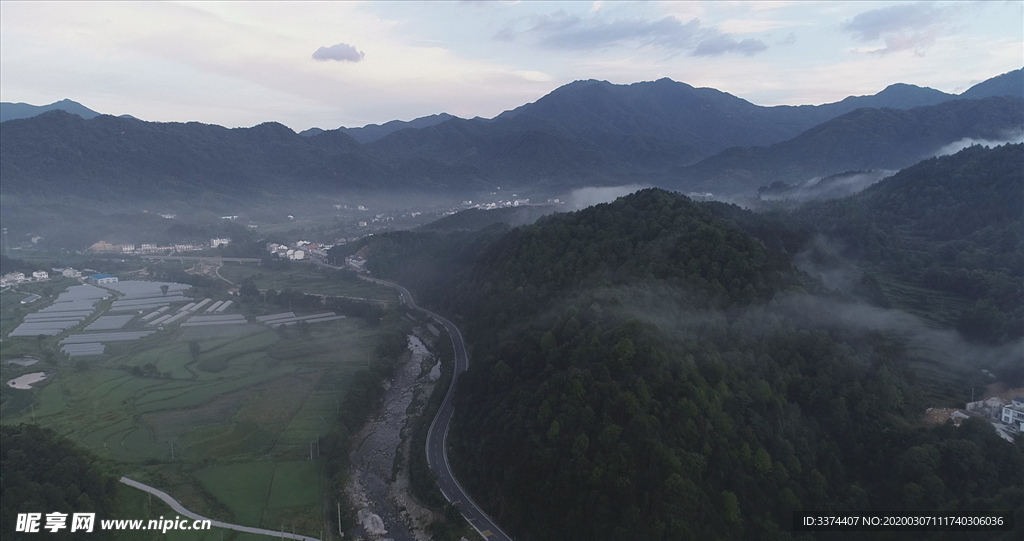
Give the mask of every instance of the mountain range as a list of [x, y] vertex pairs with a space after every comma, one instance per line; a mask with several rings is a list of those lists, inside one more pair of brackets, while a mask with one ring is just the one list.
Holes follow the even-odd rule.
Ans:
[[[908, 84], [895, 84], [874, 95], [853, 97], [825, 105], [763, 107], [715, 89], [694, 87], [667, 79], [624, 85], [588, 80], [568, 84], [535, 101], [489, 119], [462, 119], [445, 114], [363, 127], [295, 132], [278, 123], [231, 129], [198, 123], [158, 123], [100, 115], [67, 100], [45, 107], [60, 110], [4, 121], [0, 158], [4, 194], [41, 196], [57, 192], [89, 197], [189, 197], [206, 192], [244, 196], [265, 193], [383, 191], [398, 189], [424, 193], [461, 194], [504, 186], [553, 194], [580, 186], [637, 183], [726, 194], [751, 192], [774, 181], [793, 181], [855, 169], [897, 168], [912, 164], [944, 146], [968, 138], [1001, 139], [1021, 130], [1024, 78], [1020, 69], [974, 85], [959, 96]], [[4, 113], [28, 114], [24, 104], [4, 104]]]
[[0, 122], [5, 122], [10, 120], [34, 117], [53, 110], [58, 110], [77, 115], [86, 119], [90, 119], [102, 114], [94, 111], [77, 102], [68, 99], [64, 99], [44, 106], [38, 106], [22, 103], [0, 102]]

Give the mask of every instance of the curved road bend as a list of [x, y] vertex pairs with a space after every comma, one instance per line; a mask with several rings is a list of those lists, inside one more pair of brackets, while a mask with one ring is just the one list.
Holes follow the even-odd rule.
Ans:
[[429, 467], [436, 475], [442, 493], [452, 504], [456, 506], [472, 527], [488, 541], [512, 541], [511, 537], [501, 530], [497, 525], [472, 499], [457, 481], [448, 462], [446, 440], [454, 411], [453, 396], [456, 382], [459, 375], [468, 369], [468, 357], [460, 331], [456, 326], [444, 317], [417, 306], [408, 290], [401, 285], [383, 280], [361, 276], [361, 278], [380, 284], [396, 288], [399, 292], [402, 302], [412, 309], [422, 311], [443, 325], [447, 330], [452, 340], [455, 359], [455, 368], [450, 386], [443, 402], [428, 431], [426, 450]]
[[176, 500], [166, 493], [160, 490], [122, 476], [119, 482], [144, 491], [156, 496], [167, 504], [178, 513], [194, 520], [209, 520], [212, 526], [248, 533], [271, 536], [279, 538], [293, 539], [299, 541], [321, 541], [316, 538], [280, 531], [276, 531], [226, 523], [204, 517], [186, 509]]

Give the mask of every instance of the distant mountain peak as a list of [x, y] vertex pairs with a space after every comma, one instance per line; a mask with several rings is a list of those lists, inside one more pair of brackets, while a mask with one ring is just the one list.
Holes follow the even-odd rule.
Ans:
[[1000, 75], [978, 83], [962, 93], [959, 97], [970, 99], [979, 99], [987, 97], [1000, 96], [1012, 96], [1024, 98], [1024, 70], [1018, 69]]
[[66, 98], [48, 105], [39, 106], [23, 103], [16, 103], [4, 102], [0, 103], [0, 122], [17, 119], [30, 118], [54, 110], [59, 110], [74, 114], [86, 119], [93, 118], [101, 114], [94, 111], [75, 101]]
[[[446, 113], [440, 113], [405, 121], [394, 120], [381, 124], [370, 124], [357, 128], [348, 128], [342, 127], [337, 130], [346, 133], [359, 142], [364, 144], [375, 141], [395, 132], [406, 129], [419, 129], [437, 125], [459, 117]], [[319, 132], [307, 134], [314, 135]]]

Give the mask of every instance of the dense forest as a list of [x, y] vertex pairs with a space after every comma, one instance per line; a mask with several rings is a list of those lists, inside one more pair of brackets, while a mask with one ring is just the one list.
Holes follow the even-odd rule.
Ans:
[[[793, 267], [794, 256], [817, 236], [855, 227], [856, 220], [835, 210], [810, 209], [804, 216], [756, 215], [725, 204], [695, 204], [679, 194], [648, 190], [578, 212], [545, 217], [530, 227], [497, 225], [475, 231], [385, 234], [372, 237], [368, 250], [372, 272], [407, 283], [423, 300], [460, 320], [472, 352], [471, 369], [460, 379], [451, 449], [460, 478], [477, 500], [518, 539], [754, 539], [791, 537], [792, 513], [903, 513], [980, 512], [1024, 515], [1024, 441], [1006, 443], [983, 421], [929, 428], [917, 422], [926, 405], [908, 367], [906, 344], [889, 332], [844, 326], [834, 313], [852, 299]], [[991, 179], [1004, 155], [977, 150], [923, 164], [886, 189], [915, 186], [958, 167]], [[1014, 216], [975, 206], [989, 221], [949, 232], [948, 242], [969, 239], [982, 229], [1012, 223]], [[925, 218], [897, 205], [906, 237], [888, 237], [887, 246], [920, 238], [911, 231], [941, 232], [921, 224]], [[880, 204], [840, 200], [837, 207], [852, 206], [876, 212]], [[994, 245], [993, 257], [1020, 248]], [[946, 532], [925, 537], [957, 539], [958, 533]]]
[[878, 270], [919, 286], [961, 296], [972, 301], [956, 318], [956, 326], [964, 336], [975, 341], [996, 344], [1019, 340], [1024, 334], [1024, 221], [1021, 204], [1024, 199], [1024, 183], [1020, 180], [1024, 165], [1024, 143], [989, 149], [975, 146], [948, 157], [930, 159], [908, 168], [852, 197], [840, 200], [809, 204], [795, 213], [795, 220], [841, 243], [846, 256], [867, 262]]
[[[109, 517], [115, 506], [116, 479], [99, 460], [50, 430], [31, 425], [4, 425], [0, 427], [3, 444], [0, 448], [0, 489], [0, 529], [5, 539], [22, 537], [44, 536], [51, 539], [68, 539], [80, 537], [81, 533], [70, 533], [71, 517], [73, 513], [96, 513], [95, 530], [89, 536], [98, 539], [108, 539], [111, 533], [99, 529], [99, 520]], [[40, 533], [15, 534], [18, 512], [38, 512], [45, 516], [40, 522]], [[67, 528], [56, 533], [41, 528], [46, 525], [45, 514], [55, 512], [67, 514]]]

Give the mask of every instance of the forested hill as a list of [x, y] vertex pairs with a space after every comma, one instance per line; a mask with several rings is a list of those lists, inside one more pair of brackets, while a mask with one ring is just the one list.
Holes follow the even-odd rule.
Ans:
[[[925, 405], [907, 379], [903, 345], [892, 336], [841, 326], [834, 315], [845, 306], [835, 299], [804, 293], [815, 289], [791, 269], [787, 257], [741, 229], [760, 224], [732, 206], [699, 204], [661, 190], [647, 190], [575, 213], [547, 217], [530, 226], [511, 230], [488, 228], [479, 233], [374, 235], [369, 245], [369, 264], [376, 274], [413, 281], [421, 295], [463, 323], [472, 361], [458, 388], [451, 461], [475, 500], [519, 540], [724, 539], [788, 539], [793, 511], [833, 514], [978, 512], [1009, 513], [1024, 506], [1024, 444], [1005, 444], [985, 421], [927, 430], [915, 421]], [[936, 538], [931, 534], [901, 533], [902, 538]]]
[[115, 201], [147, 196], [192, 199], [207, 191], [249, 198], [263, 193], [310, 192], [319, 190], [374, 189], [386, 170], [369, 157], [356, 141], [340, 132], [327, 132], [315, 137], [301, 137], [279, 123], [266, 123], [251, 128], [233, 129], [196, 123], [154, 123], [103, 115], [89, 120], [60, 111], [52, 111], [33, 118], [7, 121], [3, 125], [4, 140], [0, 170], [4, 180], [3, 193], [54, 197], [58, 194], [70, 194], [90, 198], [107, 198]]
[[[87, 536], [100, 540], [112, 539], [116, 537], [112, 532], [102, 531], [99, 527], [99, 521], [110, 517], [115, 508], [115, 495], [118, 483], [100, 460], [77, 447], [73, 443], [50, 430], [31, 425], [5, 425], [0, 428], [3, 444], [0, 450], [0, 463], [2, 474], [0, 485], [0, 527], [5, 539], [20, 539], [16, 533], [18, 512], [40, 512], [45, 516], [40, 522], [40, 532], [34, 535], [57, 539], [72, 539], [82, 536], [66, 529], [58, 533], [51, 533], [44, 530], [46, 514], [56, 512], [67, 514], [68, 527], [73, 513], [96, 513], [95, 532]], [[20, 534], [22, 539], [30, 539], [34, 534]]]
[[795, 213], [797, 221], [840, 242], [849, 257], [863, 261], [906, 283], [958, 296], [966, 300], [967, 306], [953, 317], [957, 327], [966, 337], [985, 342], [1001, 343], [1019, 339], [1024, 333], [1024, 212], [1021, 205], [1024, 200], [1024, 143], [990, 149], [978, 146], [968, 148], [954, 155], [925, 160], [846, 199], [810, 204]]
[[894, 170], [909, 166], [934, 155], [945, 146], [964, 139], [1001, 141], [1019, 135], [1024, 127], [1024, 99], [1005, 96], [973, 100], [953, 100], [936, 105], [905, 110], [864, 108], [843, 115], [811, 128], [790, 140], [763, 147], [733, 148], [677, 171], [676, 186], [684, 190], [696, 189], [718, 193], [751, 191], [774, 182], [803, 182], [814, 177], [831, 175], [852, 170], [882, 169]]

